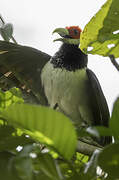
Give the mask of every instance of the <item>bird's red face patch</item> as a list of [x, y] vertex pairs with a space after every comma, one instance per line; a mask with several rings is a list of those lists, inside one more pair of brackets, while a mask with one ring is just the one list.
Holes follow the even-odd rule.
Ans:
[[69, 26], [71, 27], [66, 27], [66, 28], [69, 32], [69, 36], [74, 39], [80, 39], [80, 35], [82, 31], [81, 28], [80, 28], [77, 26]]

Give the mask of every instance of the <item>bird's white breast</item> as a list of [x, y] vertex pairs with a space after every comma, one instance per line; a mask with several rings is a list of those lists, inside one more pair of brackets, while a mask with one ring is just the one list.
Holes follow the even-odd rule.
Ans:
[[89, 96], [88, 95], [88, 82], [89, 84], [88, 78], [86, 73], [86, 69], [79, 70], [75, 71], [68, 71], [64, 69], [58, 68], [54, 68], [52, 64], [49, 61], [45, 66], [42, 73], [42, 81], [44, 88], [45, 94], [51, 107], [54, 107], [56, 103], [57, 104], [58, 104], [59, 109], [65, 113], [67, 115], [74, 121], [79, 124], [82, 123], [82, 119], [85, 119], [86, 122], [91, 122], [92, 116], [92, 112], [90, 108], [90, 102], [91, 100]]

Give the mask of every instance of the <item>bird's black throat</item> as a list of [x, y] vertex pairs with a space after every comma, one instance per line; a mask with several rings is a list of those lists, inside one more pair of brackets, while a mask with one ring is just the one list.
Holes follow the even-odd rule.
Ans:
[[64, 69], [63, 68], [69, 71], [74, 71], [78, 69], [81, 69], [88, 66], [87, 65], [88, 60], [87, 55], [82, 52], [78, 47], [78, 45], [74, 45], [63, 43], [58, 52], [57, 51], [53, 57], [52, 57], [50, 62], [53, 64], [54, 68], [60, 68]]

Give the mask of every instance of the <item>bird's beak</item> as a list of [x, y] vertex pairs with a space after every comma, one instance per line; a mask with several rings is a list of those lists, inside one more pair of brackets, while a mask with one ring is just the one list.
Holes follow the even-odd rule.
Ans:
[[63, 41], [63, 39], [69, 36], [69, 31], [67, 29], [63, 28], [56, 28], [53, 32], [52, 34], [57, 33], [63, 38], [60, 38], [53, 40], [55, 41]]
[[55, 39], [54, 42], [57, 41], [61, 41], [65, 43], [77, 45], [80, 43], [80, 39], [72, 39], [69, 34], [69, 31], [65, 28], [56, 28], [53, 32], [52, 34], [57, 33], [61, 36], [61, 38]]
[[69, 35], [69, 31], [65, 28], [57, 28], [52, 32], [54, 33], [52, 34], [57, 33], [62, 37], [68, 36]]

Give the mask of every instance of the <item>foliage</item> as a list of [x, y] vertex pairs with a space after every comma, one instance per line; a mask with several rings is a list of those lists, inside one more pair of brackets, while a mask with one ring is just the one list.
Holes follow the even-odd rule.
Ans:
[[[76, 147], [76, 133], [72, 124], [69, 119], [60, 113], [46, 107], [24, 104], [23, 101], [21, 103], [22, 95], [19, 102], [17, 98], [12, 102], [12, 98], [15, 99], [13, 95], [11, 98], [12, 105], [7, 103], [3, 110], [3, 105], [0, 114], [1, 119], [0, 124], [0, 160], [1, 164], [0, 173], [2, 178], [5, 179], [9, 178], [10, 179], [38, 179], [38, 178], [53, 179], [59, 180], [62, 179], [76, 176], [78, 178], [79, 167], [83, 167], [83, 164], [88, 160], [87, 156], [81, 155], [78, 152], [75, 158], [74, 156], [74, 164], [72, 165], [71, 159], [72, 155], [74, 155]], [[5, 94], [15, 91], [15, 87], [13, 91], [13, 89], [4, 93]], [[6, 103], [8, 99], [4, 95], [4, 100]], [[47, 150], [43, 144], [47, 145]], [[19, 148], [22, 147], [22, 150]]]
[[11, 124], [15, 127], [23, 128], [23, 132], [24, 132], [29, 135], [34, 139], [50, 146], [52, 146], [64, 156], [64, 158], [69, 159], [71, 158], [75, 151], [77, 142], [76, 137], [76, 133], [72, 124], [68, 118], [59, 112], [58, 112], [46, 107], [33, 105], [23, 104], [14, 104], [16, 105], [12, 105], [1, 113], [1, 117], [2, 116]]
[[80, 41], [81, 45], [80, 47], [84, 52], [93, 54], [97, 54], [105, 56], [108, 56], [112, 54], [116, 57], [119, 57], [119, 50], [118, 52], [119, 46], [119, 25], [118, 21], [119, 17], [119, 1], [117, 0], [107, 0], [106, 2], [93, 18], [90, 21], [85, 27], [81, 35], [81, 39]]
[[0, 91], [0, 111], [3, 110], [12, 104], [17, 103], [15, 102], [19, 103], [23, 103], [24, 101], [22, 98], [22, 96], [21, 91], [17, 88], [12, 88], [8, 91], [4, 92], [1, 90]]
[[9, 41], [11, 39], [13, 32], [13, 28], [12, 24], [8, 23], [6, 24], [4, 24], [0, 29], [0, 33], [3, 38], [5, 41]]
[[[112, 180], [117, 180], [119, 177], [119, 121], [119, 98], [115, 101], [112, 112], [112, 115], [110, 119], [109, 128], [99, 127], [94, 127], [93, 135], [114, 136], [114, 143], [98, 150], [99, 146], [95, 146], [95, 151], [90, 158], [85, 154], [79, 153], [80, 149], [77, 149], [77, 137], [75, 128], [68, 118], [62, 114], [51, 109], [40, 105], [26, 104], [26, 94], [27, 96], [27, 100], [32, 97], [35, 87], [23, 89], [23, 85], [27, 86], [27, 78], [22, 73], [23, 83], [18, 90], [18, 88], [8, 88], [8, 91], [0, 90], [0, 178], [6, 180], [8, 179], [13, 180], [62, 180], [68, 179], [69, 180], [99, 180], [103, 179]], [[118, 22], [119, 11], [118, 0], [107, 0], [107, 1], [99, 12], [91, 20], [86, 26], [81, 36], [81, 48], [86, 52], [94, 54], [99, 54], [105, 56], [112, 54], [118, 58], [119, 54], [118, 48], [119, 34], [112, 33], [119, 29]], [[13, 28], [11, 24], [6, 24], [1, 18], [3, 24], [0, 28], [0, 32], [4, 40], [9, 41], [11, 39], [16, 42], [13, 37]], [[115, 46], [109, 49], [107, 46], [110, 44], [115, 44]], [[4, 73], [0, 76], [0, 83], [3, 76], [8, 80]], [[82, 138], [89, 131], [81, 133]], [[93, 47], [92, 51], [88, 51], [88, 46]], [[10, 82], [14, 79], [12, 75]], [[0, 54], [5, 54], [4, 50]], [[29, 91], [33, 92], [30, 95]], [[14, 70], [18, 71], [20, 68]], [[41, 92], [40, 97], [42, 94], [42, 90]], [[16, 78], [18, 73], [16, 73]], [[4, 69], [5, 73], [6, 69]]]

